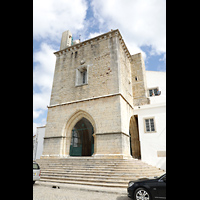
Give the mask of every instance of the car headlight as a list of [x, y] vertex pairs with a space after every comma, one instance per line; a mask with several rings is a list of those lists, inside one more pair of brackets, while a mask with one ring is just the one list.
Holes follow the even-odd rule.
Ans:
[[130, 186], [134, 185], [134, 182], [129, 182], [128, 187], [132, 187]]

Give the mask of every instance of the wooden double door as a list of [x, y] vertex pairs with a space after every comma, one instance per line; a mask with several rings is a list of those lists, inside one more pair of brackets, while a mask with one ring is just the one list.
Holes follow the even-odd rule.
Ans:
[[91, 156], [94, 152], [94, 141], [93, 134], [94, 132], [93, 127], [89, 121], [87, 119], [83, 118], [76, 124], [72, 130], [71, 144], [70, 147], [70, 156]]

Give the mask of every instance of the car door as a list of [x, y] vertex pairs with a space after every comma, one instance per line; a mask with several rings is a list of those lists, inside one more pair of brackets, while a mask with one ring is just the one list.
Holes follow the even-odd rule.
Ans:
[[38, 164], [37, 163], [33, 163], [33, 178], [34, 180], [38, 179], [40, 172], [40, 168]]
[[158, 180], [156, 188], [156, 192], [155, 199], [166, 199], [166, 174], [159, 179]]

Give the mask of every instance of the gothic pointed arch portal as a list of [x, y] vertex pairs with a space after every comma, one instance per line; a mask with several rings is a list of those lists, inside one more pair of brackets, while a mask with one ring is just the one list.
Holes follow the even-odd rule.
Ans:
[[66, 124], [66, 125], [63, 130], [63, 134], [66, 138], [64, 143], [63, 144], [64, 155], [69, 156], [89, 156], [93, 155], [96, 151], [96, 143], [95, 139], [96, 127], [95, 122], [92, 116], [88, 113], [82, 110], [79, 110], [73, 114], [69, 119]]
[[83, 117], [80, 121], [78, 121], [74, 127], [73, 126], [72, 132], [70, 148], [70, 156], [91, 156], [94, 152], [94, 141], [93, 136], [94, 130], [92, 124], [87, 119]]

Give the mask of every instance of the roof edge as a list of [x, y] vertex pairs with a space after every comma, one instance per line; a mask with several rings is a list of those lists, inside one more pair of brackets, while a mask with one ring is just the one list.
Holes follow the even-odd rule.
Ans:
[[129, 59], [131, 59], [131, 55], [125, 43], [119, 30], [117, 29], [114, 30], [110, 29], [112, 30], [108, 32], [95, 37], [73, 45], [61, 50], [55, 52], [53, 53], [57, 56], [61, 56], [59, 55], [65, 54], [65, 52], [66, 52], [79, 49], [82, 46], [84, 46], [91, 43], [95, 40], [96, 41], [103, 39], [112, 37], [117, 36], [121, 42], [121, 44], [123, 48]]

